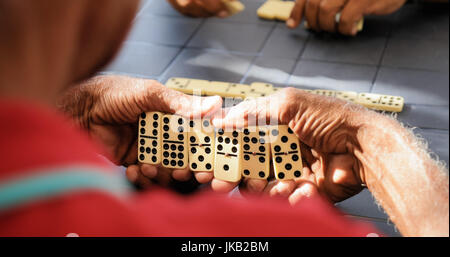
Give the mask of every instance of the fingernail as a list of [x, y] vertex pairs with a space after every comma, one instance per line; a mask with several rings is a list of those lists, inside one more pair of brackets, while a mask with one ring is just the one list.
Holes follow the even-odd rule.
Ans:
[[217, 105], [219, 105], [219, 103], [221, 100], [219, 96], [211, 96], [203, 99], [202, 104], [202, 110], [208, 110]]
[[291, 28], [295, 26], [295, 21], [291, 18], [287, 20], [286, 25]]
[[220, 11], [217, 15], [219, 17], [224, 18], [228, 16], [229, 16], [229, 12], [225, 10]]

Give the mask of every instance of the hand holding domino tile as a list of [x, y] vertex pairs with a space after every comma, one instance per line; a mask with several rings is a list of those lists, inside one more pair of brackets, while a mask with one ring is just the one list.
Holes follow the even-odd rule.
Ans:
[[286, 22], [287, 26], [291, 28], [296, 28], [304, 17], [306, 23], [309, 28], [317, 31], [338, 32], [345, 35], [356, 35], [362, 28], [362, 20], [365, 15], [386, 15], [394, 12], [404, 5], [407, 0], [352, 0], [348, 1], [342, 0], [297, 0], [293, 8], [289, 18]]
[[[350, 108], [338, 100], [330, 101], [320, 96], [296, 89], [288, 88], [264, 98], [256, 98], [244, 101], [233, 107], [225, 109], [222, 113], [217, 113], [212, 120], [214, 126], [223, 128], [242, 127], [265, 124], [287, 124], [276, 126], [276, 130], [270, 126], [268, 132], [270, 136], [280, 136], [271, 143], [273, 163], [276, 179], [271, 181], [261, 179], [249, 172], [242, 185], [244, 190], [240, 192], [266, 192], [271, 195], [288, 197], [291, 203], [295, 203], [303, 197], [310, 196], [314, 194], [321, 194], [333, 202], [341, 201], [359, 192], [363, 188], [358, 167], [353, 154], [347, 147], [351, 143], [349, 139], [356, 135], [343, 136], [354, 126], [354, 121], [349, 117], [353, 115], [357, 118], [368, 110], [354, 106]], [[228, 182], [213, 178], [212, 187], [221, 191], [232, 190], [239, 182]], [[300, 141], [300, 146], [290, 141], [287, 131], [295, 135], [292, 140], [297, 141], [296, 136]], [[301, 149], [301, 154], [295, 154], [291, 156], [287, 153], [299, 148]], [[288, 164], [290, 172], [286, 173], [285, 168]], [[283, 180], [284, 176], [289, 176], [289, 180]], [[277, 155], [285, 151], [287, 155]]]
[[[162, 145], [164, 133], [153, 134], [154, 126], [163, 128], [164, 124], [162, 113], [166, 114], [173, 113], [186, 117], [201, 117], [220, 109], [222, 104], [222, 99], [217, 96], [206, 97], [190, 96], [163, 86], [157, 81], [119, 76], [96, 76], [77, 87], [70, 89], [61, 100], [61, 108], [79, 124], [82, 128], [86, 129], [91, 137], [105, 146], [109, 159], [116, 164], [128, 166], [127, 173], [129, 180], [133, 182], [138, 181], [144, 187], [148, 185], [150, 180], [141, 178], [152, 178], [158, 175], [159, 181], [169, 181], [171, 176], [182, 180], [191, 176], [191, 171], [185, 167], [185, 163], [178, 166], [178, 159], [174, 166], [169, 163], [165, 167], [157, 168], [152, 164], [161, 162], [162, 156], [157, 155], [165, 152], [152, 153], [158, 149], [154, 144]], [[142, 164], [137, 165], [139, 147], [143, 148]], [[151, 115], [141, 116], [142, 112], [155, 112]], [[186, 155], [186, 152], [181, 151], [177, 148], [174, 152]], [[138, 121], [141, 128], [136, 136]], [[174, 170], [173, 167], [182, 167]], [[170, 138], [166, 140], [177, 141]], [[72, 97], [78, 94], [78, 98]]]

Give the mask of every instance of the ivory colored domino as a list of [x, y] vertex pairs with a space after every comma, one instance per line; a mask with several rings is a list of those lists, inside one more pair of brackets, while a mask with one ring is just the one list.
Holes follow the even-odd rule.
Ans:
[[225, 131], [222, 129], [218, 129], [216, 135], [215, 148], [214, 173], [214, 177], [221, 180], [232, 182], [236, 182], [240, 180], [242, 176], [241, 173], [241, 134], [238, 130], [229, 131]]
[[243, 11], [245, 8], [245, 7], [240, 1], [236, 0], [222, 0], [222, 2], [225, 6], [230, 14], [231, 15], [233, 15]]
[[188, 139], [189, 141], [189, 164], [190, 170], [195, 171], [208, 171], [212, 172], [214, 167], [214, 145], [215, 141], [214, 132], [214, 128], [211, 123], [209, 119], [195, 119], [189, 121]]
[[356, 102], [368, 108], [377, 110], [393, 112], [401, 112], [403, 108], [404, 104], [404, 98], [400, 96], [394, 96], [377, 94], [369, 93], [359, 93], [358, 97]]
[[241, 157], [242, 167], [241, 165], [242, 175], [245, 177], [259, 179], [267, 179], [270, 173], [270, 149], [269, 136], [267, 128], [263, 127], [258, 127], [255, 126], [242, 129], [242, 153]]
[[163, 114], [158, 112], [145, 112], [140, 115], [139, 122], [139, 129], [138, 140], [139, 144], [138, 149], [138, 156], [139, 162], [143, 163], [155, 165], [161, 163], [161, 122]]
[[301, 177], [302, 173], [302, 160], [301, 156], [299, 139], [287, 125], [280, 125], [276, 126], [271, 126], [269, 131], [273, 165], [276, 179], [281, 180], [286, 180], [293, 179]]
[[257, 15], [261, 18], [265, 19], [274, 20], [274, 19], [279, 20], [286, 21], [290, 16], [292, 10], [296, 2], [292, 1], [266, 1], [262, 6], [257, 9]]
[[163, 167], [178, 169], [183, 169], [188, 166], [187, 137], [187, 123], [186, 119], [180, 116], [176, 115], [171, 115], [167, 114], [162, 117], [162, 164]]

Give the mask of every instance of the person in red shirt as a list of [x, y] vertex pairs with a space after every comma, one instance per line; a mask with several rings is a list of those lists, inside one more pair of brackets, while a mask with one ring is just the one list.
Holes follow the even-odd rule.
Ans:
[[[81, 236], [365, 236], [376, 232], [373, 228], [346, 220], [327, 200], [338, 201], [357, 193], [366, 185], [374, 194], [404, 235], [448, 235], [448, 180], [442, 168], [419, 146], [413, 135], [394, 120], [351, 104], [314, 95], [290, 88], [270, 97], [258, 99], [258, 103], [245, 102], [230, 109], [222, 110], [220, 97], [202, 98], [183, 94], [166, 88], [156, 81], [117, 76], [91, 76], [113, 58], [128, 30], [137, 8], [137, 1], [79, 0], [60, 1], [56, 0], [26, 1], [0, 0], [0, 57], [0, 131], [2, 167], [0, 171], [0, 236], [63, 236], [75, 234]], [[166, 170], [159, 167], [137, 164], [137, 118], [142, 111], [157, 111], [180, 114], [186, 117], [212, 115], [215, 127], [226, 127], [251, 117], [274, 119], [291, 127], [304, 144], [305, 168], [306, 179], [287, 182], [266, 182], [246, 181], [242, 184], [254, 192], [267, 190], [269, 194], [287, 197], [293, 206], [283, 199], [251, 194], [244, 200], [230, 198], [225, 195], [209, 191], [183, 196], [156, 185], [143, 192], [134, 191], [125, 178], [104, 156], [118, 165], [128, 166], [127, 177], [133, 182], [148, 186], [150, 177], [162, 182], [169, 177], [182, 180], [191, 175], [189, 170]], [[199, 182], [212, 181], [213, 190], [226, 191], [237, 185], [213, 179], [210, 174], [194, 174]], [[260, 104], [270, 104], [270, 112], [264, 112], [259, 108]]]

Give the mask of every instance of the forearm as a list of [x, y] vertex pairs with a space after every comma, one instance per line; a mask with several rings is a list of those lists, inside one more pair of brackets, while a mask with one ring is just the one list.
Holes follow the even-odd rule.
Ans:
[[354, 152], [361, 164], [363, 177], [362, 179], [404, 236], [449, 236], [449, 182], [443, 166], [431, 158], [424, 144], [417, 139], [412, 132], [402, 127], [397, 121], [371, 111], [364, 116], [365, 123], [358, 132], [357, 137], [359, 144], [355, 146]]

